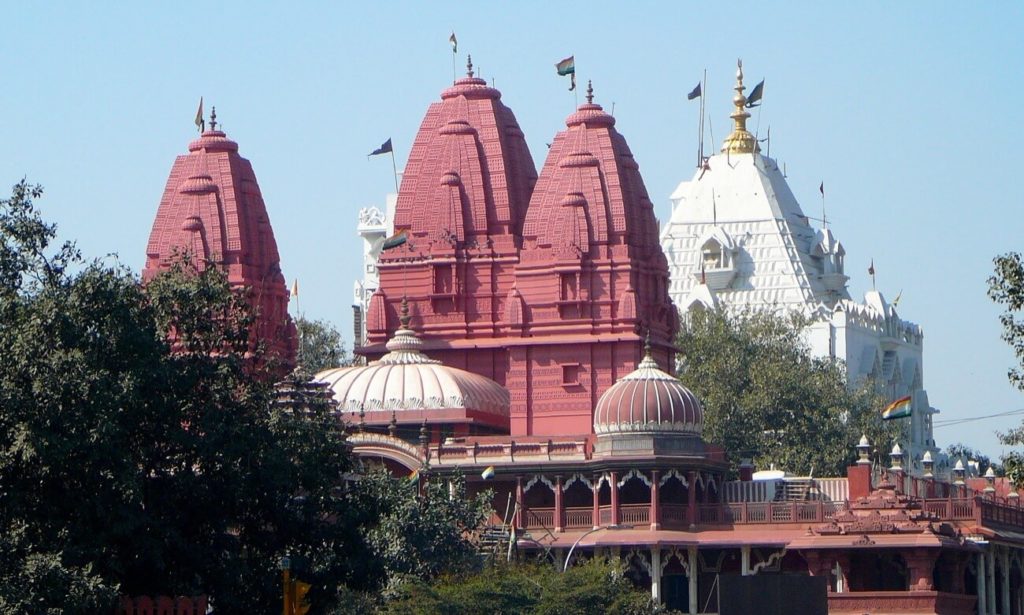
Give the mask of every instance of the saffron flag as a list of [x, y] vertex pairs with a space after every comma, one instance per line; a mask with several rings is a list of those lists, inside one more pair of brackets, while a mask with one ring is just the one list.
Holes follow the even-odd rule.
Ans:
[[481, 474], [481, 478], [485, 480], [495, 477], [495, 467], [492, 465], [485, 469]]
[[392, 143], [391, 137], [383, 143], [380, 147], [371, 152], [368, 156], [373, 156], [393, 152]]
[[407, 231], [404, 229], [399, 231], [384, 241], [381, 250], [384, 251], [400, 246], [407, 242]]
[[453, 30], [449, 38], [449, 41], [452, 47], [453, 54], [457, 54], [457, 38]]
[[911, 401], [912, 397], [908, 395], [892, 402], [882, 411], [882, 420], [888, 420], [909, 417], [912, 413]]
[[762, 100], [764, 84], [764, 79], [754, 87], [747, 98], [746, 107], [748, 108], [752, 108], [759, 105], [757, 104]]
[[293, 281], [293, 284], [291, 290], [291, 296], [294, 297], [298, 297], [299, 295], [299, 287], [298, 283], [297, 278]]
[[702, 96], [701, 88], [701, 84], [699, 81], [695, 88], [687, 95], [687, 100], [691, 100], [695, 99]]
[[195, 124], [198, 130], [202, 133], [205, 129], [205, 121], [203, 115], [203, 97], [201, 97], [195, 119]]

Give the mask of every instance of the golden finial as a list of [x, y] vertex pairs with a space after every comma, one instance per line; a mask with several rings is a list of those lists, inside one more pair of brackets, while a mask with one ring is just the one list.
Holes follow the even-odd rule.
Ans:
[[746, 121], [751, 115], [746, 110], [747, 99], [744, 95], [742, 60], [737, 59], [736, 85], [733, 87], [736, 93], [733, 99], [735, 109], [730, 116], [734, 121], [734, 129], [726, 138], [721, 149], [721, 153], [752, 153], [760, 151], [756, 138], [746, 130]]

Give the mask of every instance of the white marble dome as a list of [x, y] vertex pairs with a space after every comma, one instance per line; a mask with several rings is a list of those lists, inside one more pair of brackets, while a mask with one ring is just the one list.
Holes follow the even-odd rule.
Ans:
[[508, 417], [510, 402], [509, 392], [496, 382], [480, 375], [444, 365], [439, 361], [431, 359], [421, 352], [422, 342], [405, 322], [386, 346], [389, 352], [379, 360], [368, 365], [328, 369], [317, 374], [316, 380], [327, 383], [341, 412], [352, 413], [394, 410], [399, 422], [403, 411], [438, 410], [460, 409]]
[[605, 392], [598, 401], [594, 417], [594, 430], [597, 435], [664, 432], [700, 436], [703, 424], [703, 408], [697, 397], [674, 377], [660, 369], [649, 350], [635, 371], [622, 378]]

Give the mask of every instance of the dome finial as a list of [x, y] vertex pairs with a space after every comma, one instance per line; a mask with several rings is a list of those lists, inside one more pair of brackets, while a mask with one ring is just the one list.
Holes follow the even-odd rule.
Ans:
[[388, 427], [388, 432], [391, 437], [396, 437], [398, 426], [396, 410], [393, 407], [391, 420]]
[[473, 65], [471, 55], [467, 54], [467, 76], [471, 78], [474, 76]]
[[593, 104], [593, 92], [592, 81], [588, 79], [588, 85], [586, 95], [587, 104]]
[[645, 337], [644, 350], [645, 354], [645, 358], [653, 358], [652, 352], [651, 331], [648, 325]]
[[216, 109], [214, 105], [211, 111], [210, 124], [211, 130], [214, 131], [217, 129], [216, 113]]
[[744, 93], [742, 59], [737, 59], [736, 84], [733, 89], [736, 93], [733, 99], [735, 109], [730, 116], [734, 121], [734, 129], [726, 138], [721, 149], [722, 153], [752, 153], [761, 151], [755, 137], [747, 131], [746, 120], [750, 117], [750, 113], [746, 110], [747, 99]]
[[407, 297], [403, 296], [401, 303], [401, 307], [400, 316], [399, 320], [401, 324], [401, 329], [410, 330], [409, 323], [410, 325], [411, 319], [409, 313], [409, 309]]

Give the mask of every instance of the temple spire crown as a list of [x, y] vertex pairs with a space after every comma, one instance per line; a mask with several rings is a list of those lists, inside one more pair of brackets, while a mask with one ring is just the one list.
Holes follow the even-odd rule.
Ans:
[[759, 152], [760, 148], [755, 137], [746, 129], [746, 121], [751, 115], [746, 109], [747, 98], [744, 94], [742, 59], [737, 59], [736, 84], [733, 89], [737, 92], [733, 98], [735, 109], [730, 116], [734, 122], [734, 129], [726, 138], [721, 149], [721, 153], [752, 153]]
[[216, 109], [214, 105], [211, 110], [210, 123], [211, 131], [216, 131], [217, 127], [216, 114]]
[[471, 78], [474, 76], [473, 64], [472, 62], [471, 55], [467, 55], [467, 76]]
[[593, 104], [593, 98], [594, 98], [593, 94], [592, 81], [588, 79], [588, 84], [586, 96], [587, 104]]

